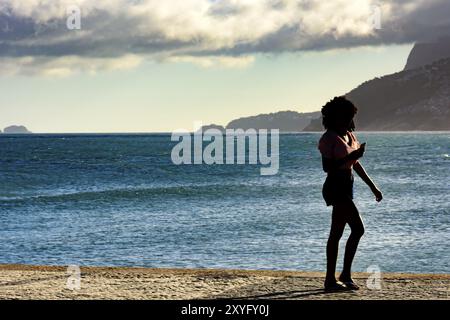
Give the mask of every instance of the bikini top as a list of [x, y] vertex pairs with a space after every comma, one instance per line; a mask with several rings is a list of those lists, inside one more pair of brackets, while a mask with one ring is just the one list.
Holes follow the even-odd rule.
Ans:
[[[360, 147], [360, 144], [357, 139], [353, 132], [347, 131], [347, 135], [349, 138], [348, 144], [341, 136], [339, 136], [336, 132], [331, 130], [327, 130], [322, 136], [319, 141], [318, 147], [323, 157], [337, 160], [343, 158]], [[358, 160], [349, 160], [343, 165], [338, 169], [351, 169]]]

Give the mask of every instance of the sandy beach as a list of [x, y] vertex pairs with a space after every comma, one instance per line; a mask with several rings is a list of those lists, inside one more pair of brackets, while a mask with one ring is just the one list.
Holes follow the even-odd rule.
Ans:
[[219, 299], [223, 298], [240, 299], [337, 299], [341, 300], [358, 299], [418, 299], [422, 300], [437, 299], [449, 299], [450, 287], [450, 274], [404, 274], [382, 273], [381, 289], [369, 289], [366, 285], [368, 274], [356, 273], [354, 277], [361, 286], [361, 290], [357, 291], [333, 293], [323, 292], [322, 285], [324, 274], [319, 272], [279, 271], [218, 270], [198, 269], [174, 269], [82, 267], [79, 290], [76, 285], [74, 290], [69, 289], [67, 283], [70, 276], [67, 272], [67, 267], [14, 265], [0, 265], [0, 299]]

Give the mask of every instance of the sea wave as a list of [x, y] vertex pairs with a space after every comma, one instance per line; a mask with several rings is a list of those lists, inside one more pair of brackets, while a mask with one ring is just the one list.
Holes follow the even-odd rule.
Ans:
[[45, 194], [20, 195], [2, 196], [0, 198], [1, 202], [40, 201], [69, 201], [113, 199], [121, 199], [142, 198], [156, 196], [197, 197], [220, 197], [222, 198], [231, 196], [235, 197], [250, 196], [248, 195], [256, 196], [259, 194], [266, 196], [270, 193], [271, 195], [282, 194], [286, 192], [292, 192], [299, 189], [295, 185], [276, 188], [270, 185], [244, 184], [222, 184], [180, 185], [182, 186], [156, 186], [136, 187], [114, 188], [95, 190], [85, 190], [65, 192], [55, 191]]

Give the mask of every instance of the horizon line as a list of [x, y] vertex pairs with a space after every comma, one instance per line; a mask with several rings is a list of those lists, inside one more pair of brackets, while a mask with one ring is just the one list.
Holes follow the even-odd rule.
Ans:
[[[18, 133], [10, 133], [0, 132], [0, 136], [20, 136], [43, 135], [124, 135], [155, 134], [171, 134], [177, 131], [135, 131], [124, 131], [122, 132], [40, 132]], [[355, 130], [355, 132], [370, 133], [449, 133], [450, 130], [385, 130]], [[279, 134], [290, 134], [313, 133], [319, 133], [327, 131], [322, 129], [321, 131], [280, 131]], [[256, 130], [277, 130], [277, 128], [258, 128], [260, 129], [253, 128]], [[188, 133], [193, 134], [198, 131], [187, 131], [181, 133]], [[239, 130], [234, 128], [231, 130]], [[249, 130], [247, 129], [242, 129], [243, 130]]]

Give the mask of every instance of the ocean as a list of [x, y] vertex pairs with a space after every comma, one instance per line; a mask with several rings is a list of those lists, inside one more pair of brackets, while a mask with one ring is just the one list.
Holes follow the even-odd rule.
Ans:
[[[325, 270], [325, 247], [330, 224], [331, 210], [322, 199], [321, 190], [325, 176], [317, 146], [320, 133], [280, 135], [280, 167], [277, 175], [261, 176], [259, 165], [174, 165], [171, 160], [171, 151], [176, 142], [172, 142], [169, 134], [137, 134], [91, 135], [87, 134], [41, 135], [0, 135], [0, 263], [15, 263], [49, 265], [170, 267], [181, 268], [221, 268], [297, 270]], [[383, 272], [450, 273], [450, 133], [362, 133], [357, 133], [360, 142], [367, 142], [366, 153], [361, 161], [384, 195], [384, 201], [377, 203], [367, 186], [355, 175], [355, 201], [365, 222], [366, 230], [355, 259], [353, 271], [366, 271], [369, 266], [377, 266]], [[341, 242], [340, 267], [346, 237], [349, 233], [347, 229]]]

